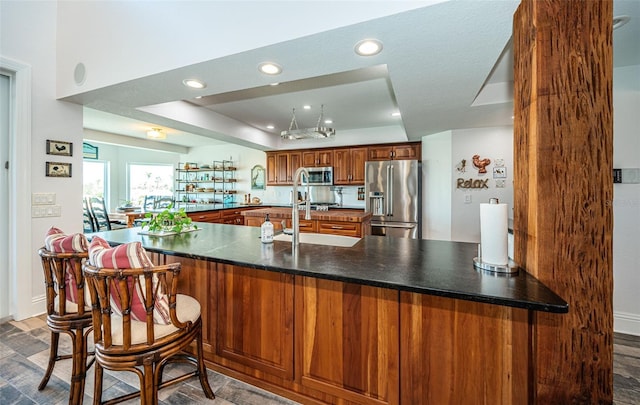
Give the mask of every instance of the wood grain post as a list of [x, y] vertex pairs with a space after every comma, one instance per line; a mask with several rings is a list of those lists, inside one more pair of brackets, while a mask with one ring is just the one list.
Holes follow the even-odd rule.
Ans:
[[514, 132], [514, 208], [515, 258], [525, 269], [543, 282], [569, 303], [569, 313], [564, 315], [536, 313], [532, 325], [532, 390], [529, 403], [542, 404], [580, 404], [613, 403], [613, 328], [612, 305], [613, 294], [612, 255], [612, 157], [613, 145], [612, 96], [612, 0], [523, 0], [514, 17], [514, 73], [515, 83], [514, 106], [515, 113]]

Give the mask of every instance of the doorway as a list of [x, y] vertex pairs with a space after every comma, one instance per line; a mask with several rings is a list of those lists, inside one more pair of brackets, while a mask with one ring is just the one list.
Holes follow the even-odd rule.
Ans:
[[0, 323], [10, 316], [10, 302], [9, 298], [10, 294], [9, 271], [9, 252], [8, 248], [9, 220], [8, 202], [9, 190], [9, 172], [8, 168], [9, 156], [9, 144], [10, 92], [10, 79], [7, 75], [0, 73], [0, 217]]

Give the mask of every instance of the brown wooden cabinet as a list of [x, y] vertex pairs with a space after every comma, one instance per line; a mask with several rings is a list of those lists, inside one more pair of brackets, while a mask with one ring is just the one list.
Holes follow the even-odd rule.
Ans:
[[282, 151], [274, 151], [266, 152], [266, 185], [291, 185], [293, 181], [293, 176], [298, 167], [334, 167], [334, 185], [363, 185], [365, 178], [364, 166], [366, 161], [387, 160], [408, 160], [421, 159], [421, 142], [415, 142], [405, 143], [370, 145], [365, 145], [354, 147], [331, 148], [304, 150]]
[[266, 152], [266, 185], [272, 185], [276, 184], [277, 180], [277, 173], [276, 152]]
[[[284, 393], [301, 403], [350, 404], [414, 404], [485, 403], [516, 404], [527, 403], [530, 390], [530, 310], [467, 301], [312, 277], [267, 271], [196, 259], [151, 253], [155, 264], [182, 262], [182, 270], [179, 277], [179, 292], [191, 295], [199, 301], [202, 309], [204, 356], [212, 369], [272, 391]], [[275, 245], [264, 245], [261, 254], [268, 261]]]
[[364, 147], [359, 148], [343, 148], [334, 150], [334, 185], [360, 185], [364, 184], [365, 176], [365, 163], [367, 158], [368, 148]]
[[302, 151], [301, 153], [302, 167], [330, 167], [334, 165], [334, 158], [333, 149], [324, 149], [320, 150], [312, 150]]
[[262, 271], [218, 263], [216, 282], [217, 314], [215, 354], [220, 357], [219, 363], [241, 372], [256, 371], [279, 377], [285, 380], [292, 380], [294, 367], [294, 330], [293, 325], [294, 285], [294, 276], [283, 273]]
[[346, 236], [361, 237], [363, 236], [361, 226], [361, 224], [356, 222], [348, 222], [326, 221], [318, 221], [317, 225], [318, 233], [329, 234], [341, 235]]
[[373, 145], [368, 147], [368, 156], [367, 160], [371, 161], [390, 160], [408, 160], [421, 159], [421, 143], [419, 142], [412, 143]]
[[241, 212], [252, 208], [233, 208], [231, 209], [226, 209], [221, 211], [221, 223], [237, 225], [244, 225], [244, 217]]
[[297, 355], [295, 376], [302, 386], [330, 394], [358, 404], [399, 404], [399, 315], [398, 292], [393, 290], [305, 277], [296, 277], [295, 297], [295, 315]]
[[295, 172], [301, 165], [301, 152], [299, 151], [287, 152], [281, 151], [279, 152], [267, 152], [267, 162], [266, 179], [267, 185], [287, 185], [293, 183], [293, 176]]
[[218, 209], [218, 211], [214, 211], [192, 212], [188, 212], [187, 215], [189, 217], [195, 222], [222, 223], [221, 217], [221, 213]]

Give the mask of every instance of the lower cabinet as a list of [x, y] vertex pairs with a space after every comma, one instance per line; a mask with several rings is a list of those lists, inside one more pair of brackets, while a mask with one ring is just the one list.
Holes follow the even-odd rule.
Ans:
[[361, 237], [363, 236], [361, 227], [362, 228], [360, 223], [352, 222], [323, 221], [322, 221], [318, 221], [317, 225], [318, 229], [318, 233], [331, 234], [346, 236]]
[[202, 212], [190, 212], [186, 215], [193, 220], [191, 221], [198, 222], [221, 223], [221, 215], [220, 211], [204, 211]]
[[216, 345], [215, 352], [221, 364], [241, 372], [251, 371], [252, 375], [255, 371], [279, 377], [285, 380], [293, 380], [293, 317], [294, 277], [283, 273], [260, 271], [230, 265], [218, 264], [215, 284], [216, 288], [217, 314], [209, 314], [216, 317]]
[[306, 277], [296, 277], [296, 312], [295, 316], [297, 353], [296, 376], [301, 385], [357, 403], [378, 404], [397, 404], [399, 400], [399, 342], [399, 308], [397, 291], [360, 285]]
[[204, 357], [209, 368], [305, 404], [408, 404], [527, 404], [530, 390], [530, 320], [533, 315], [527, 310], [342, 282], [262, 270], [154, 253], [154, 263], [182, 262], [182, 270], [179, 277], [179, 291], [197, 298], [202, 308]]

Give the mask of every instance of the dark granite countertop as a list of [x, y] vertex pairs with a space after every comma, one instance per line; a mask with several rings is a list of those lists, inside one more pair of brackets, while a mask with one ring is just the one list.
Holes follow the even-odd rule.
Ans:
[[232, 225], [197, 223], [199, 230], [178, 235], [159, 237], [139, 234], [140, 228], [130, 228], [86, 235], [98, 235], [114, 245], [139, 240], [148, 251], [218, 262], [259, 269], [387, 288], [546, 312], [568, 313], [568, 304], [538, 280], [523, 270], [516, 275], [500, 276], [475, 270], [473, 266], [473, 258], [477, 252], [477, 244], [473, 243], [367, 236], [350, 248], [307, 244], [301, 244], [295, 253], [290, 242], [276, 241], [272, 244], [261, 244], [260, 239], [260, 228]]

